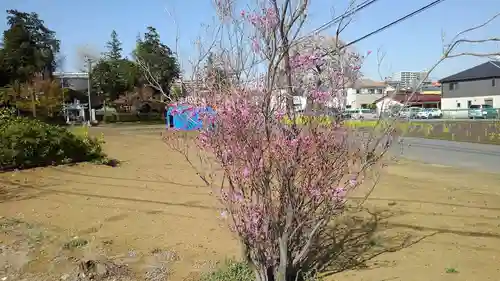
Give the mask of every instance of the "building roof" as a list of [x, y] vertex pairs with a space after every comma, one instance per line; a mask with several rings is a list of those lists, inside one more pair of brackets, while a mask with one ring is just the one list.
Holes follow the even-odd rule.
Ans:
[[373, 81], [375, 80], [367, 79], [358, 79], [354, 84], [350, 83], [345, 87], [349, 88], [353, 88], [357, 89], [364, 88], [384, 88], [387, 86], [385, 82]]
[[471, 68], [450, 76], [444, 78], [438, 81], [441, 83], [446, 83], [459, 81], [476, 80], [491, 78], [500, 78], [500, 61], [488, 61], [488, 62], [481, 64]]
[[389, 93], [389, 94], [375, 101], [375, 103], [376, 103], [388, 97], [393, 98], [391, 99], [400, 103], [407, 103], [411, 104], [420, 103], [431, 103], [436, 102], [436, 103], [441, 101], [441, 95], [439, 94], [431, 94], [413, 93], [415, 94], [409, 93], [399, 93], [394, 95], [393, 93]]
[[88, 77], [88, 73], [86, 72], [54, 72], [53, 75], [57, 78], [83, 78], [87, 79]]

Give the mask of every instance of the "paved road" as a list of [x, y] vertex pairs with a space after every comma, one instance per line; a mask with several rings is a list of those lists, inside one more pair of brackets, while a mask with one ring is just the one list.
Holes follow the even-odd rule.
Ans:
[[402, 144], [395, 143], [390, 149], [390, 153], [405, 158], [435, 164], [474, 169], [483, 171], [500, 173], [500, 146], [496, 145], [479, 144], [438, 140], [404, 137]]

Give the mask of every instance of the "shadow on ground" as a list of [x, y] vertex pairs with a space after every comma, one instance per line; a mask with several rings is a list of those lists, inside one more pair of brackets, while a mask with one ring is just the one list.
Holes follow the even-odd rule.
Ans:
[[388, 266], [392, 265], [392, 261], [372, 261], [377, 257], [385, 253], [399, 251], [412, 246], [421, 241], [438, 233], [438, 231], [425, 235], [416, 235], [410, 231], [396, 233], [389, 231], [391, 226], [386, 220], [396, 215], [388, 211], [371, 211], [367, 209], [362, 209], [358, 210], [349, 210], [345, 215], [338, 219], [332, 225], [325, 234], [316, 241], [313, 247], [312, 253], [307, 261], [308, 267], [321, 276], [326, 277], [345, 271], [356, 269], [363, 269]]
[[[0, 194], [0, 203], [11, 201], [19, 201], [33, 199], [48, 194], [54, 193], [87, 197], [88, 198], [111, 199], [113, 200], [126, 201], [141, 203], [149, 203], [172, 206], [178, 206], [203, 209], [217, 210], [217, 208], [200, 204], [194, 201], [190, 201], [183, 203], [178, 203], [163, 201], [151, 200], [135, 198], [116, 196], [98, 195], [89, 193], [66, 190], [58, 190], [52, 189], [55, 185], [44, 185], [44, 186], [19, 183], [19, 182], [0, 179], [0, 184], [7, 186], [13, 186], [17, 188], [12, 191], [5, 191], [2, 187]], [[37, 191], [35, 194], [27, 192], [29, 190], [33, 190]]]

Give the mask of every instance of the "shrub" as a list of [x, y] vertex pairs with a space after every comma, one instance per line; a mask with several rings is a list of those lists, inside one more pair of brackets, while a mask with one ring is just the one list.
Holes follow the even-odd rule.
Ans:
[[38, 120], [15, 116], [5, 110], [0, 113], [0, 157], [0, 170], [5, 170], [17, 168], [26, 168], [76, 162], [99, 160], [104, 159], [104, 154], [101, 147], [102, 140], [90, 137], [86, 134], [79, 137], [62, 127], [48, 124]]
[[110, 114], [103, 116], [102, 115], [102, 120], [106, 122], [106, 123], [125, 122], [152, 122], [161, 123], [165, 122], [163, 117], [162, 114], [158, 113], [142, 113], [144, 114], [138, 113], [112, 113], [114, 114]]

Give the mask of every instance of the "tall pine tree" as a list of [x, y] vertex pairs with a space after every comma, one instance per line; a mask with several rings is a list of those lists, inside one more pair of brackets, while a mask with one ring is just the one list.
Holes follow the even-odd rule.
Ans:
[[[154, 85], [154, 87], [160, 86], [164, 93], [168, 94], [171, 84], [175, 78], [178, 78], [180, 74], [180, 68], [175, 56], [169, 47], [161, 42], [160, 35], [154, 27], [149, 26], [146, 33], [144, 34], [143, 38], [138, 38], [134, 55], [137, 60], [141, 60], [144, 65], [147, 65], [149, 73], [157, 80], [160, 85]], [[146, 75], [142, 75], [142, 82], [146, 85], [151, 82]]]
[[104, 102], [108, 102], [117, 99], [121, 93], [122, 94], [129, 90], [134, 86], [130, 80], [130, 63], [126, 59], [122, 58], [122, 45], [115, 30], [113, 30], [110, 39], [106, 44], [107, 51], [105, 52], [103, 57], [97, 62], [93, 69], [91, 77], [92, 77], [92, 83], [94, 91], [99, 95], [103, 97]]
[[111, 39], [106, 44], [107, 49], [106, 56], [107, 60], [117, 62], [122, 59], [122, 44], [119, 39], [117, 33], [114, 29], [111, 34]]

